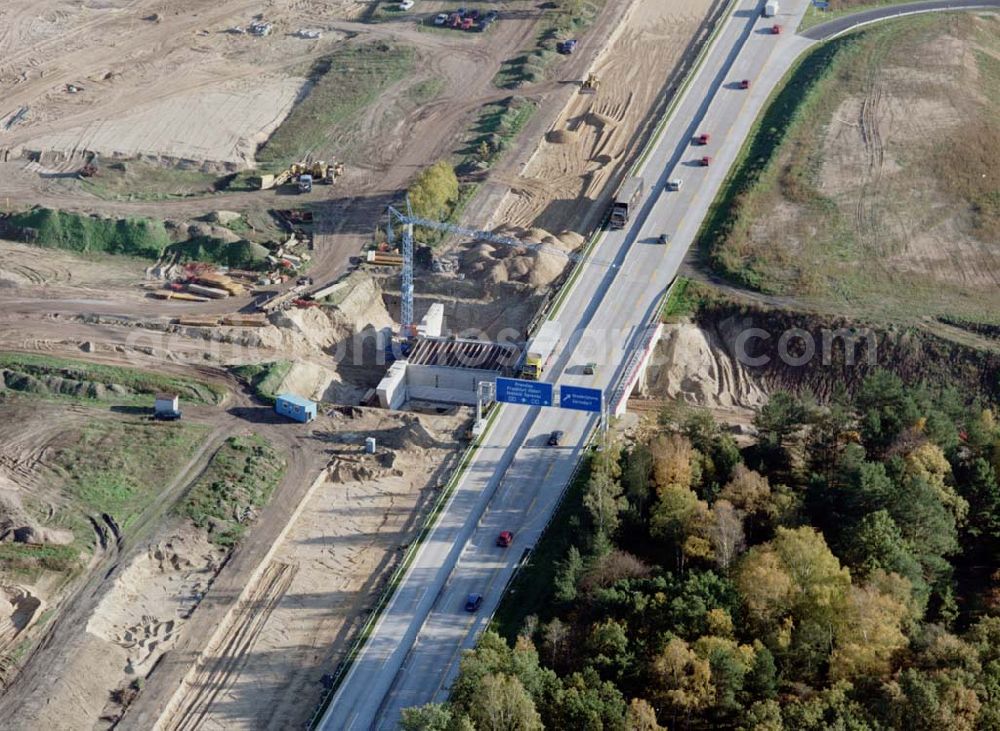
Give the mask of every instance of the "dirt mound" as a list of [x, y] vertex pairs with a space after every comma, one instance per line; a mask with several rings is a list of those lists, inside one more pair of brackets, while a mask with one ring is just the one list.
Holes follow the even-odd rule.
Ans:
[[270, 327], [263, 328], [259, 333], [262, 342], [265, 346], [300, 355], [303, 347], [309, 350], [325, 350], [337, 341], [339, 333], [324, 310], [319, 308], [281, 310], [269, 316]]
[[128, 652], [127, 672], [143, 675], [176, 639], [178, 628], [192, 613], [219, 570], [224, 553], [221, 549], [209, 543], [202, 532], [192, 529], [149, 548], [147, 552], [136, 557], [117, 578], [113, 586], [103, 598], [88, 622], [88, 633], [117, 644]]
[[0, 650], [9, 643], [36, 619], [42, 607], [43, 602], [24, 587], [17, 585], [0, 583]]
[[[461, 257], [461, 268], [466, 275], [489, 284], [508, 282], [519, 282], [537, 289], [547, 287], [562, 274], [571, 260], [558, 252], [568, 252], [580, 246], [584, 240], [580, 235], [565, 231], [556, 236], [544, 229], [536, 227], [526, 228], [504, 226], [497, 229], [497, 233], [523, 241], [526, 246], [522, 249], [511, 246], [497, 246], [481, 243], [466, 250]], [[528, 247], [543, 245], [539, 250]]]
[[39, 545], [70, 545], [74, 538], [72, 531], [41, 527], [23, 508], [19, 498], [15, 492], [0, 488], [0, 543], [9, 542]]
[[442, 440], [423, 423], [418, 415], [405, 415], [401, 418], [402, 424], [397, 428], [384, 432], [380, 440], [385, 446], [395, 449], [410, 449], [415, 448], [428, 449], [442, 446]]
[[201, 222], [191, 222], [187, 227], [187, 234], [189, 238], [196, 238], [201, 237], [218, 239], [226, 243], [234, 243], [240, 241], [241, 237], [233, 231], [224, 226]]
[[546, 136], [547, 141], [554, 144], [569, 144], [575, 142], [577, 138], [577, 135], [575, 131], [564, 129], [550, 131]]
[[732, 358], [728, 350], [715, 334], [689, 323], [666, 326], [662, 341], [658, 344], [642, 395], [673, 399], [700, 406], [729, 407], [733, 406], [756, 407], [766, 402], [766, 394], [758, 384], [751, 378], [742, 364]]

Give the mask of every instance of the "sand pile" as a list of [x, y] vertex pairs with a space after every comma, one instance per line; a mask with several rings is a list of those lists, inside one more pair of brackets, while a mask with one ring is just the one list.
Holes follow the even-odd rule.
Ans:
[[271, 325], [258, 331], [261, 343], [267, 347], [294, 354], [302, 354], [310, 351], [323, 350], [333, 345], [338, 339], [339, 333], [324, 310], [320, 308], [303, 309], [293, 308], [271, 314], [268, 319]]
[[344, 383], [334, 371], [322, 365], [306, 361], [296, 361], [276, 391], [298, 394], [315, 401], [324, 401], [332, 403], [358, 403], [363, 395], [363, 389]]
[[[518, 239], [527, 244], [525, 248], [479, 243], [466, 250], [461, 257], [462, 270], [477, 280], [492, 284], [504, 282], [519, 282], [537, 289], [546, 287], [556, 280], [572, 261], [559, 252], [572, 252], [583, 244], [584, 238], [575, 232], [564, 231], [556, 235], [537, 227], [527, 229], [510, 226], [498, 228], [496, 233]], [[544, 245], [540, 250], [526, 247]]]
[[665, 327], [663, 338], [657, 346], [647, 377], [647, 383], [643, 394], [659, 398], [675, 399], [695, 405], [724, 407], [737, 406], [753, 408], [766, 403], [766, 394], [749, 376], [744, 366], [734, 359], [718, 337], [689, 322]]
[[202, 532], [193, 528], [149, 548], [147, 552], [136, 557], [117, 578], [113, 586], [104, 596], [87, 624], [87, 632], [122, 647], [129, 654], [125, 671], [143, 675], [176, 639], [177, 629], [193, 612], [221, 566], [225, 551], [209, 543]]
[[356, 341], [374, 350], [376, 346], [374, 332], [393, 325], [393, 320], [384, 305], [380, 286], [369, 277], [361, 276], [354, 278], [353, 284], [335, 308], [325, 308], [289, 309], [272, 314], [269, 318], [270, 325], [257, 331], [255, 335], [259, 345], [284, 351], [294, 355], [304, 355], [318, 350], [327, 352], [344, 341], [348, 341], [340, 351], [349, 356], [353, 353], [355, 336], [362, 334]]

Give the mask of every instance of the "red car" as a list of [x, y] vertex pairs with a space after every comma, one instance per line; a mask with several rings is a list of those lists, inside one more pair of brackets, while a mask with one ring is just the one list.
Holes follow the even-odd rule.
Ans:
[[710, 133], [702, 133], [694, 138], [694, 144], [699, 145], [707, 145], [710, 140]]
[[475, 22], [474, 18], [469, 17], [465, 17], [461, 23], [461, 29], [467, 31], [473, 29]]
[[749, 89], [751, 84], [751, 80], [746, 79], [739, 81], [739, 88], [743, 90]]
[[706, 167], [710, 165], [711, 161], [711, 157], [709, 156], [705, 156], [701, 158], [700, 163], [701, 166]]
[[505, 531], [500, 532], [496, 540], [496, 545], [504, 548], [508, 547], [512, 544], [513, 540], [513, 533], [509, 531], [505, 530]]
[[771, 33], [775, 35], [780, 34], [782, 31], [782, 26], [779, 24], [774, 24], [771, 29]]

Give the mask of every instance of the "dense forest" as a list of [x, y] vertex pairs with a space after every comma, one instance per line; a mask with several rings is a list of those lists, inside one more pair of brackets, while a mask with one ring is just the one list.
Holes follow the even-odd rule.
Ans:
[[909, 386], [887, 371], [875, 371], [850, 395], [839, 393], [824, 407], [779, 391], [755, 417], [756, 439], [742, 447], [705, 412], [669, 410], [627, 444], [609, 444], [594, 452], [577, 499], [579, 509], [569, 517], [569, 541], [538, 600], [522, 595], [526, 617], [509, 641], [490, 631], [463, 661], [448, 703], [407, 710], [402, 726], [411, 731], [550, 729], [845, 729], [1000, 729], [1000, 486], [1000, 429], [991, 410], [953, 390]]

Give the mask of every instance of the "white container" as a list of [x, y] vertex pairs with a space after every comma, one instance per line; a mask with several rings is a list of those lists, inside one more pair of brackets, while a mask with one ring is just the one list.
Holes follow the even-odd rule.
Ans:
[[376, 439], [373, 437], [367, 437], [365, 440], [365, 449], [366, 453], [370, 454], [374, 454], [376, 450]]

